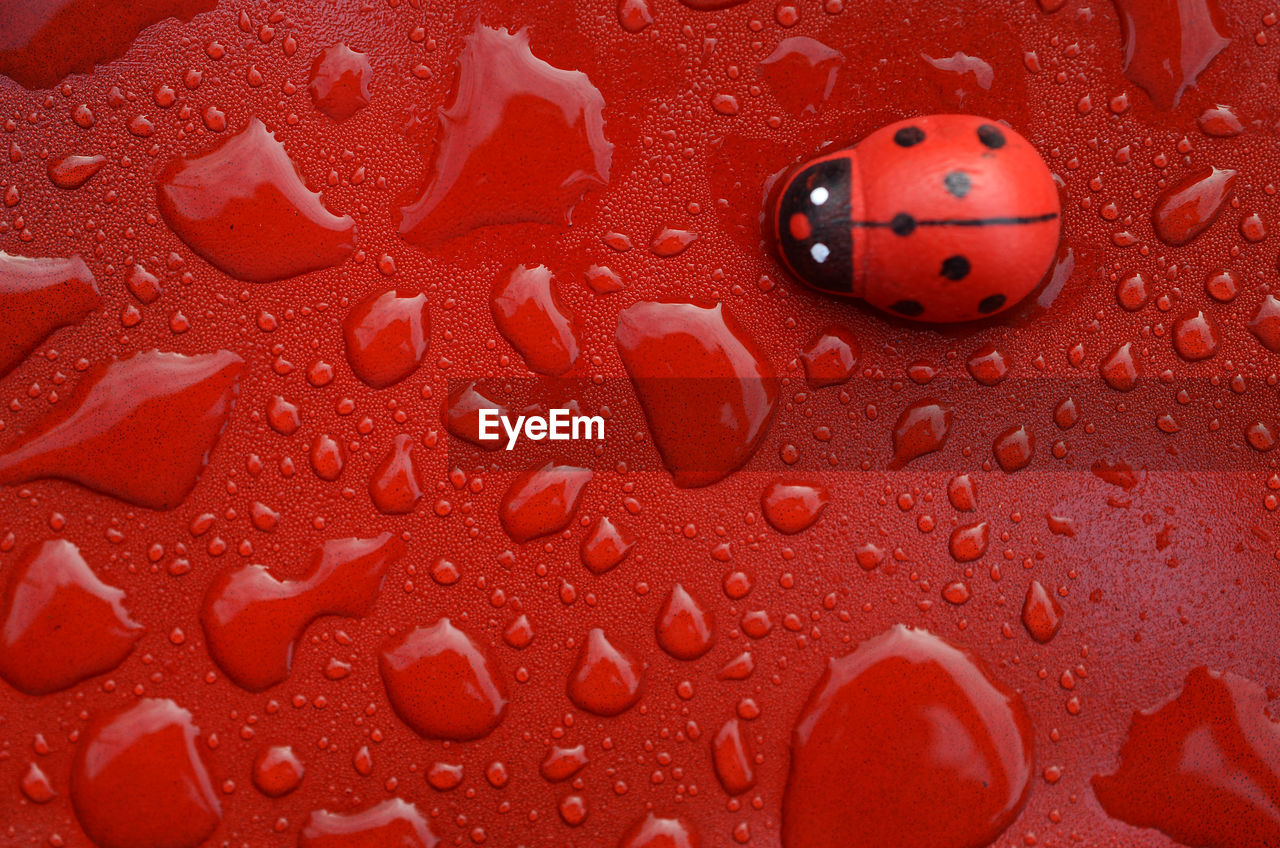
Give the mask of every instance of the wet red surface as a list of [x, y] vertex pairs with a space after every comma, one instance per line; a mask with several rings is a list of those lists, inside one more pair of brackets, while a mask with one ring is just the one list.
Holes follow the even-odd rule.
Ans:
[[[719, 846], [1273, 846], [1280, 833], [1280, 475], [1276, 463], [1280, 331], [1276, 249], [1280, 14], [1264, 0], [669, 2], [654, 0], [446, 5], [416, 2], [47, 4], [1, 1], [0, 102], [0, 845], [457, 845], [688, 848]], [[905, 118], [958, 111], [1005, 123], [1041, 155], [1059, 187], [1063, 236], [1047, 279], [1022, 302], [986, 322], [926, 327], [815, 292], [788, 276], [772, 252], [767, 199], [791, 167]], [[604, 441], [487, 443], [478, 437], [481, 408], [532, 415], [559, 405], [606, 420]]]

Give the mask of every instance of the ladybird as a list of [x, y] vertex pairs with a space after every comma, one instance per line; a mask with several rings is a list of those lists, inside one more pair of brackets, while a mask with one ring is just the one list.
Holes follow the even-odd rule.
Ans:
[[1015, 305], [1039, 284], [1050, 269], [1060, 238], [1060, 200], [1054, 178], [1038, 153], [1018, 132], [989, 120], [969, 115], [934, 115], [907, 120], [878, 129], [855, 146], [808, 161], [796, 169], [779, 192], [773, 212], [774, 231], [782, 261], [799, 280], [820, 291], [860, 299], [894, 315], [924, 322], [959, 322], [989, 317]]

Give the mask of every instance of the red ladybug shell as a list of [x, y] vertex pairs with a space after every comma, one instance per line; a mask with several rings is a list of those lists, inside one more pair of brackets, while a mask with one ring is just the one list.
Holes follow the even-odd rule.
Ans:
[[797, 277], [818, 290], [862, 299], [890, 313], [924, 322], [954, 322], [984, 318], [1013, 306], [1037, 286], [1050, 268], [1059, 241], [1060, 207], [1058, 191], [1051, 174], [1036, 150], [1020, 134], [986, 119], [964, 115], [935, 115], [906, 120], [877, 130], [853, 148], [820, 157], [800, 166], [779, 194], [774, 223], [782, 260]]

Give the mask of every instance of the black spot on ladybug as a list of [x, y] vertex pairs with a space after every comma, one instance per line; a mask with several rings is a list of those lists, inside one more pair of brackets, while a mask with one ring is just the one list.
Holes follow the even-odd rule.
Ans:
[[944, 185], [948, 192], [957, 198], [962, 198], [966, 196], [971, 188], [971, 182], [969, 177], [965, 172], [955, 171], [947, 174], [944, 179]]
[[894, 136], [894, 141], [898, 146], [906, 148], [914, 146], [922, 142], [925, 137], [923, 130], [915, 126], [909, 126], [898, 130]]
[[990, 124], [982, 124], [977, 130], [978, 137], [982, 144], [991, 149], [998, 149], [1004, 146], [1006, 142], [1006, 138], [999, 128]]
[[904, 299], [896, 302], [889, 307], [889, 309], [907, 317], [917, 317], [924, 313], [924, 307], [920, 302], [908, 299]]
[[899, 236], [908, 236], [915, 230], [917, 223], [915, 219], [908, 213], [903, 212], [897, 214], [890, 222], [890, 228], [893, 233]]
[[940, 274], [948, 279], [955, 281], [961, 280], [969, 274], [971, 267], [969, 260], [965, 257], [960, 255], [954, 255], [947, 258], [943, 261]]
[[978, 309], [981, 314], [989, 314], [1003, 307], [1006, 301], [1006, 296], [1003, 294], [993, 294], [984, 298], [978, 305]]

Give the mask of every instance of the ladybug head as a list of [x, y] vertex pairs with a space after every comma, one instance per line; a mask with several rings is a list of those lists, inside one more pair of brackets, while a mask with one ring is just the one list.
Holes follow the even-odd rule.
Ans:
[[775, 229], [783, 260], [801, 280], [822, 291], [846, 295], [853, 294], [853, 243], [851, 225], [851, 163], [848, 156], [837, 156], [805, 166], [788, 180], [778, 202]]

